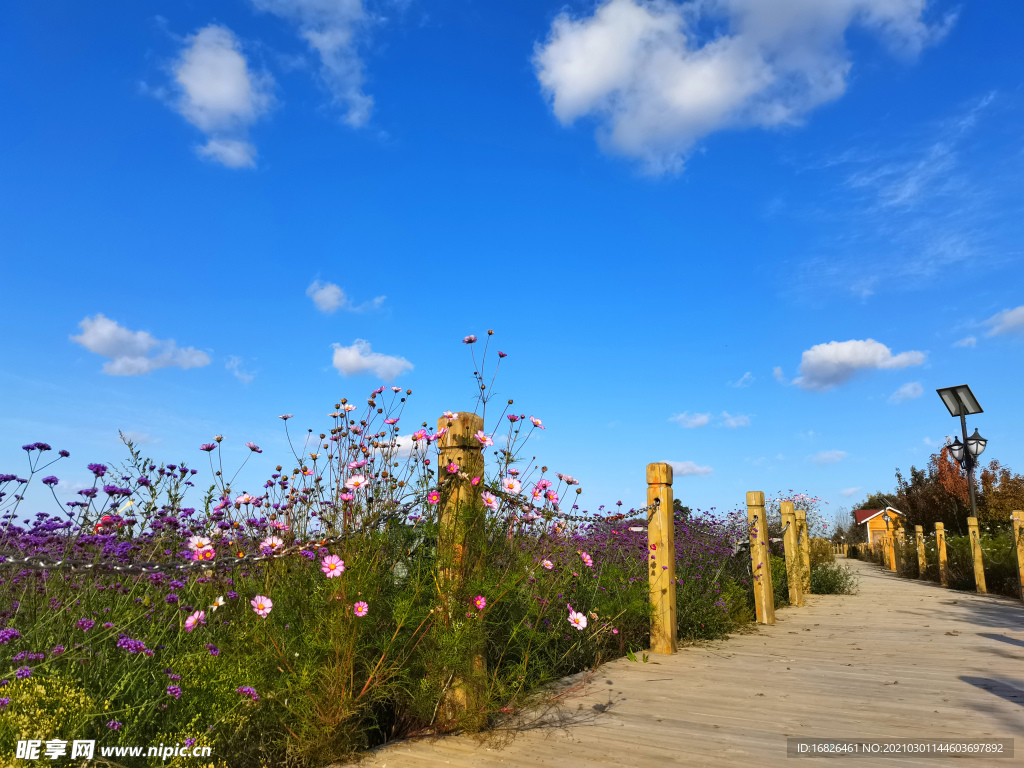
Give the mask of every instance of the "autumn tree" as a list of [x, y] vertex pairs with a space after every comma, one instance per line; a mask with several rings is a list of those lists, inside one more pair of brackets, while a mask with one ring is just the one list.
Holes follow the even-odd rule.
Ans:
[[980, 473], [980, 491], [979, 518], [995, 521], [1006, 521], [1010, 519], [1010, 515], [1013, 510], [1024, 510], [1024, 476], [1012, 473], [1010, 468], [1002, 466], [999, 461], [994, 459]]

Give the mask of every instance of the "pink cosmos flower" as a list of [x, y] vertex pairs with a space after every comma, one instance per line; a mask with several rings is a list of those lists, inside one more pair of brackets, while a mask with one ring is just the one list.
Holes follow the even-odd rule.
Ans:
[[616, 628], [614, 628], [610, 631], [613, 635], [617, 635], [619, 632], [620, 631]]
[[427, 429], [422, 428], [413, 433], [412, 438], [415, 441], [420, 441], [426, 439], [428, 435]]
[[507, 473], [511, 476], [516, 477], [520, 472], [520, 470], [516, 468], [510, 468]]
[[396, 424], [399, 420], [399, 418], [389, 418], [391, 419], [387, 419], [383, 422], [387, 425], [392, 425]]
[[262, 449], [258, 447], [255, 443], [251, 442], [246, 442], [246, 447], [248, 447], [252, 452], [257, 453], [262, 453]]
[[475, 486], [479, 485], [481, 481], [481, 477], [475, 477], [471, 479], [471, 486]]
[[557, 504], [559, 500], [559, 497], [557, 493], [549, 490], [545, 493], [545, 497], [547, 501], [551, 502], [553, 504]]
[[458, 464], [451, 462], [446, 467], [447, 473], [454, 474], [458, 472], [460, 468]]
[[191, 536], [187, 541], [187, 547], [194, 551], [208, 547], [212, 544], [209, 538], [197, 536]]
[[480, 430], [475, 433], [474, 437], [485, 447], [492, 446], [494, 443], [492, 438], [486, 434], [483, 430]]
[[340, 576], [345, 569], [345, 564], [337, 555], [329, 555], [323, 558], [321, 569], [328, 579]]
[[393, 386], [392, 385], [391, 390], [396, 393], [397, 393], [401, 391], [401, 387]]
[[367, 464], [366, 460], [360, 460], [358, 461], [352, 461], [347, 464], [347, 469], [352, 470], [359, 469], [363, 467]]
[[513, 493], [519, 493], [521, 489], [521, 483], [513, 477], [503, 479], [502, 483], [502, 487], [506, 492]]
[[197, 624], [201, 625], [205, 625], [205, 611], [199, 610], [189, 615], [185, 622], [185, 628], [187, 632], [191, 632]]
[[363, 617], [367, 615], [368, 611], [368, 603], [361, 601], [355, 603], [353, 607], [355, 616], [359, 617]]
[[463, 343], [467, 344], [471, 344], [477, 342], [477, 337], [474, 335], [469, 335], [463, 338]]
[[293, 415], [291, 414], [283, 414], [285, 415], [281, 415], [277, 418], [279, 418], [286, 421], [287, 420], [293, 417]]
[[428, 494], [427, 499], [430, 504], [437, 504], [440, 499], [440, 494], [436, 491], [432, 491]]
[[449, 420], [457, 420], [459, 414], [451, 411], [446, 411], [441, 415]]
[[283, 546], [284, 543], [282, 539], [276, 536], [267, 536], [260, 544], [260, 549], [273, 551]]
[[356, 407], [356, 406], [350, 403], [347, 403], [343, 405], [342, 409], [347, 412], [355, 411]]
[[258, 616], [265, 618], [268, 616], [273, 606], [273, 604], [269, 597], [261, 595], [257, 595], [250, 603]]
[[346, 492], [339, 494], [339, 499], [344, 502], [348, 502], [352, 501], [354, 497], [353, 494]]
[[581, 631], [587, 627], [588, 620], [585, 614], [570, 610], [568, 619], [570, 624], [577, 629]]
[[204, 547], [194, 551], [192, 560], [197, 561], [204, 561], [213, 559], [215, 556], [215, 550], [211, 547]]
[[490, 491], [484, 491], [481, 498], [484, 506], [493, 511], [497, 509], [499, 505], [498, 499]]
[[587, 552], [580, 550], [578, 552], [584, 564], [588, 567], [593, 567], [593, 560], [591, 556]]
[[530, 420], [533, 425], [538, 428], [542, 429], [546, 429], [542, 424], [542, 420], [533, 416], [530, 416]]
[[366, 476], [359, 474], [361, 475], [354, 475], [345, 481], [345, 487], [350, 490], [357, 490], [365, 486], [368, 482]]
[[478, 610], [482, 611], [487, 605], [487, 601], [485, 597], [479, 594], [474, 600], [474, 605]]
[[552, 562], [548, 559], [544, 559], [541, 563], [542, 567], [548, 570], [552, 570], [554, 566]]
[[507, 357], [507, 353], [505, 353], [501, 351], [498, 352], [499, 358], [502, 358]]

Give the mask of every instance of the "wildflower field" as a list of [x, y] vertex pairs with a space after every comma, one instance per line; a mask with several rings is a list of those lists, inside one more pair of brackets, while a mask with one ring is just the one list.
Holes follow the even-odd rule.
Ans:
[[[60, 465], [72, 457], [41, 442], [25, 445], [27, 470], [0, 477], [0, 764], [12, 763], [14, 743], [22, 739], [95, 739], [99, 745], [179, 744], [211, 747], [215, 766], [321, 766], [400, 736], [459, 728], [480, 729], [527, 704], [550, 681], [648, 646], [649, 620], [646, 519], [615, 508], [590, 514], [580, 509], [578, 481], [528, 458], [524, 447], [542, 420], [514, 411], [512, 399], [493, 404], [484, 359], [474, 361], [480, 395], [472, 412], [442, 414], [436, 430], [423, 423], [404, 430], [412, 390], [380, 386], [358, 404], [343, 398], [333, 404], [326, 427], [293, 440], [289, 461], [275, 466], [260, 489], [236, 489], [220, 461], [221, 436], [198, 446], [194, 460], [164, 464], [146, 457], [128, 440], [126, 461], [88, 464], [95, 483], [62, 505], [57, 498]], [[735, 544], [747, 534], [732, 521], [682, 510], [676, 513], [677, 587], [681, 639], [717, 638], [750, 618], [749, 565]], [[51, 510], [26, 514], [26, 505], [48, 500]], [[263, 451], [249, 442], [250, 460]]]

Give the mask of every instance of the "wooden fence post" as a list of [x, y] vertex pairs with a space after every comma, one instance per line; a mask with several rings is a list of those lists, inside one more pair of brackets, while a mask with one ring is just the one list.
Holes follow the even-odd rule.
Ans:
[[898, 570], [897, 567], [895, 543], [896, 533], [895, 528], [895, 524], [893, 524], [893, 529], [887, 535], [885, 544], [890, 571], [894, 572]]
[[915, 541], [917, 550], [919, 570], [919, 578], [925, 578], [927, 566], [927, 561], [923, 535], [923, 525], [915, 525]]
[[938, 559], [940, 582], [942, 586], [948, 586], [949, 581], [948, 574], [948, 565], [945, 534], [943, 523], [935, 523], [935, 531]]
[[804, 606], [803, 598], [802, 559], [798, 543], [797, 521], [792, 502], [782, 501], [780, 507], [782, 522], [785, 532], [783, 536], [790, 604], [797, 606]]
[[798, 539], [801, 557], [801, 567], [802, 589], [804, 596], [811, 593], [810, 541], [806, 517], [806, 510], [795, 510], [797, 526]]
[[[461, 592], [461, 586], [468, 572], [476, 567], [476, 557], [471, 550], [472, 536], [483, 522], [482, 485], [472, 485], [472, 478], [484, 476], [484, 458], [481, 445], [473, 435], [484, 427], [482, 416], [470, 413], [460, 413], [454, 421], [444, 417], [438, 418], [438, 431], [448, 429], [438, 441], [439, 463], [437, 470], [438, 483], [443, 489], [439, 512], [438, 567], [443, 607], [447, 619], [457, 618], [467, 608], [450, 603], [451, 598]], [[481, 725], [479, 712], [486, 675], [486, 662], [481, 649], [472, 655], [470, 677], [454, 676], [441, 702], [440, 717], [442, 721], [453, 721], [468, 715], [471, 725]], [[452, 465], [459, 467], [454, 473], [447, 470]]]
[[747, 492], [746, 497], [748, 514], [749, 534], [755, 608], [757, 622], [764, 624], [775, 624], [773, 585], [771, 575], [771, 563], [767, 544], [768, 532], [768, 523], [765, 510], [763, 492]]
[[1018, 596], [1024, 599], [1024, 511], [1020, 510], [1014, 510], [1011, 515], [1012, 523], [1012, 528], [1015, 544], [1015, 552], [1019, 585], [1019, 591]]
[[974, 570], [976, 585], [976, 591], [979, 593], [987, 593], [984, 570], [983, 559], [979, 534], [978, 521], [976, 517], [968, 517], [967, 521], [974, 566]]
[[669, 654], [678, 650], [677, 635], [676, 571], [674, 536], [673, 470], [670, 464], [660, 462], [649, 464], [646, 469], [648, 506], [658, 503], [657, 509], [648, 512], [649, 574], [649, 592], [654, 611], [651, 628], [651, 652]]

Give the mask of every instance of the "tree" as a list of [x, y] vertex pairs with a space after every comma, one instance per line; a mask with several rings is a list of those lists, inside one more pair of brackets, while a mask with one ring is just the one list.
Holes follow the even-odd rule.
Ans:
[[1008, 467], [1002, 466], [998, 460], [993, 459], [980, 473], [981, 499], [982, 503], [979, 509], [979, 517], [989, 520], [1006, 521], [1010, 519], [1010, 513], [1014, 510], [1024, 510], [1024, 476], [1012, 473]]

